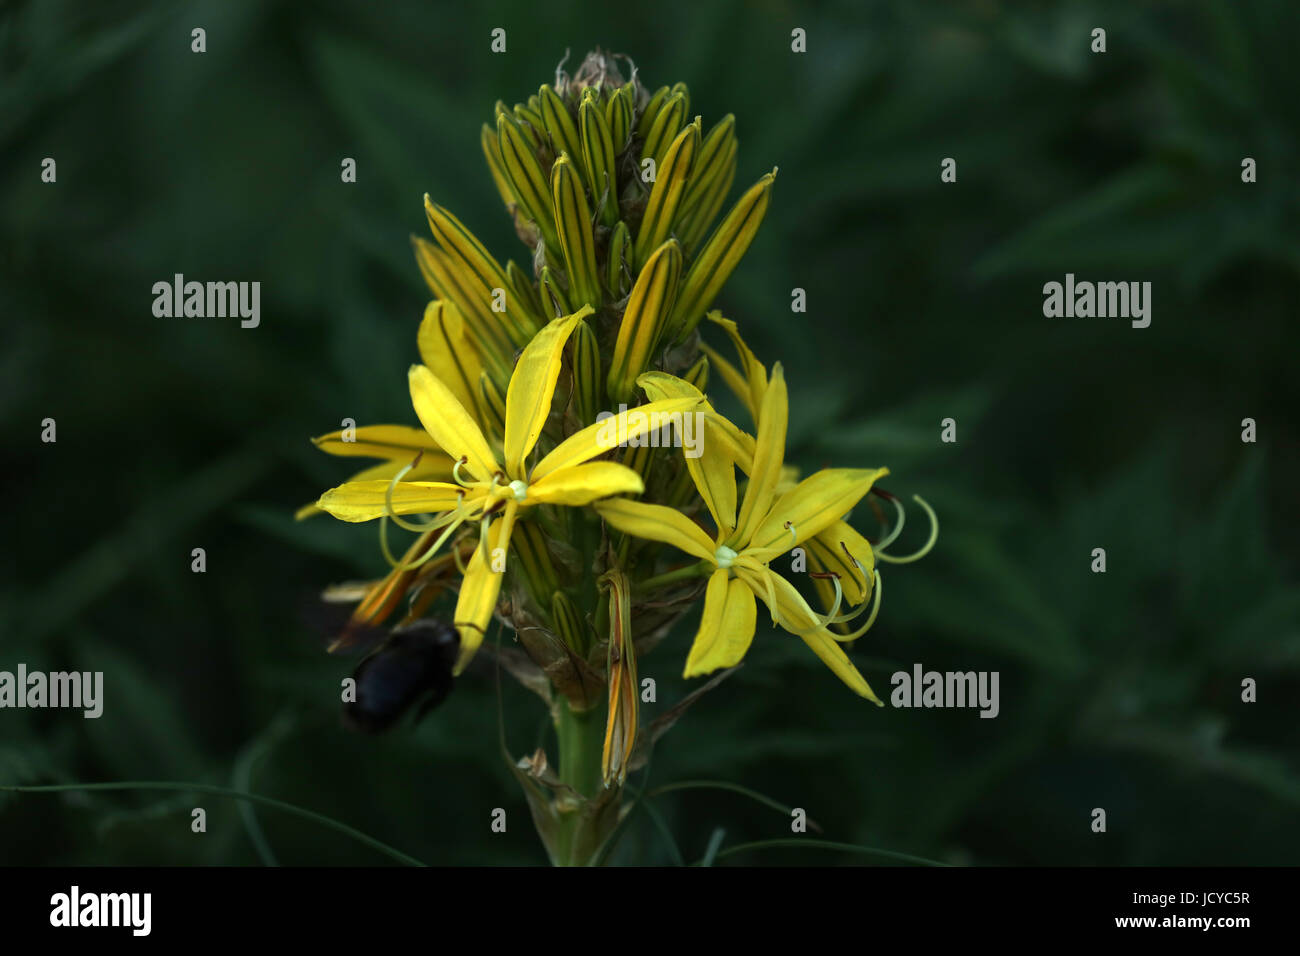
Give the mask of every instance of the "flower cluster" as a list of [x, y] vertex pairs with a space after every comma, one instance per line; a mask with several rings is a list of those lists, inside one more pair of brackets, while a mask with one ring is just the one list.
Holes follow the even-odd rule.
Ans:
[[[855, 693], [880, 703], [843, 648], [872, 626], [880, 601], [877, 561], [889, 558], [845, 520], [887, 469], [829, 468], [802, 479], [785, 462], [788, 398], [782, 366], [764, 366], [745, 343], [735, 322], [710, 309], [762, 223], [777, 171], [763, 175], [719, 219], [736, 175], [735, 119], [729, 114], [705, 132], [684, 85], [647, 90], [632, 71], [626, 81], [613, 58], [597, 53], [514, 108], [501, 103], [481, 139], [488, 167], [531, 259], [502, 266], [451, 212], [425, 198], [432, 239], [413, 239], [418, 265], [433, 294], [416, 336], [421, 362], [409, 369], [409, 392], [421, 428], [382, 424], [316, 438], [322, 451], [381, 460], [320, 497], [314, 508], [349, 522], [378, 521], [391, 574], [347, 596], [361, 599], [339, 645], [393, 618], [405, 600], [404, 624], [425, 616], [443, 592], [455, 591], [456, 675], [475, 657], [495, 616], [514, 628], [529, 665], [566, 715], [587, 715], [606, 705], [599, 767], [565, 767], [565, 727], [560, 726], [561, 784], [578, 801], [619, 786], [638, 760], [636, 661], [703, 595], [702, 616], [684, 666], [688, 678], [738, 665], [755, 635], [759, 601], [777, 626], [800, 639]], [[720, 414], [707, 396], [714, 374], [738, 397], [750, 420], [742, 425]], [[390, 524], [417, 536], [400, 558], [388, 549]], [[734, 359], [704, 343], [703, 329], [730, 343]], [[553, 778], [542, 755], [530, 764], [535, 779]], [[821, 611], [799, 589], [801, 578]]]

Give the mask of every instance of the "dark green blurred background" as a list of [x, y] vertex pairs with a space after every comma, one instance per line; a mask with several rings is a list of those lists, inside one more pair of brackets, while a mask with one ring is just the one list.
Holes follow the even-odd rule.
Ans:
[[[426, 293], [407, 236], [424, 230], [422, 193], [453, 209], [502, 260], [523, 255], [482, 161], [477, 132], [498, 98], [516, 103], [596, 44], [632, 56], [650, 87], [685, 80], [706, 126], [734, 111], [742, 147], [735, 194], [773, 166], [781, 167], [765, 227], [720, 300], [764, 361], [784, 361], [792, 395], [791, 459], [802, 465], [891, 466], [890, 491], [928, 497], [944, 522], [938, 550], [920, 564], [888, 569], [881, 619], [854, 656], [882, 697], [895, 669], [999, 670], [1002, 714], [872, 708], [850, 694], [797, 641], [761, 628], [743, 670], [698, 704], [656, 750], [650, 786], [691, 779], [729, 780], [806, 809], [831, 838], [967, 864], [1294, 864], [1300, 854], [1297, 374], [1300, 180], [1296, 3], [592, 3], [426, 4], [201, 2], [159, 5], [10, 2], [0, 16], [0, 92], [5, 546], [0, 591], [0, 668], [104, 670], [106, 711], [97, 722], [59, 711], [0, 711], [0, 781], [187, 780], [245, 788], [327, 813], [431, 863], [543, 863], [520, 791], [499, 757], [494, 683], [470, 676], [428, 721], [371, 740], [339, 726], [337, 689], [356, 661], [329, 657], [305, 610], [324, 584], [383, 571], [373, 529], [290, 514], [350, 472], [307, 442], [341, 422], [414, 422], [404, 382]], [[0, 863], [375, 863], [385, 858], [318, 825], [216, 796], [100, 793], [5, 796], [0, 800]], [[728, 845], [789, 835], [788, 818], [731, 792], [666, 793], [652, 805], [686, 859], [698, 858], [719, 826]], [[244, 331], [234, 319], [155, 319], [150, 286], [179, 272], [188, 278], [262, 282], [262, 326]], [[1043, 318], [1041, 285], [1064, 277], [1153, 282], [1153, 322]], [[689, 689], [679, 676], [694, 618], [642, 664], [665, 706]], [[505, 735], [517, 755], [544, 741], [537, 699], [504, 683]], [[649, 814], [637, 816], [617, 861], [667, 863], [676, 851]], [[812, 849], [772, 849], [729, 856], [727, 863], [858, 862]], [[1088, 52], [1092, 27], [1107, 28], [1109, 53]], [[208, 809], [208, 834], [189, 832], [193, 805]], [[488, 832], [492, 807], [508, 810], [508, 834]], [[958, 183], [939, 183], [942, 158], [958, 159]], [[190, 573], [191, 548], [207, 548], [208, 573]], [[1108, 573], [1089, 573], [1092, 548], [1107, 548]], [[357, 158], [358, 183], [340, 183], [342, 157]], [[489, 32], [505, 27], [509, 52], [491, 55]], [[790, 314], [794, 286], [808, 290], [808, 314]], [[1259, 183], [1240, 182], [1243, 156], [1258, 160]], [[808, 54], [789, 52], [793, 27], [808, 31]], [[58, 184], [39, 181], [44, 156], [57, 158]], [[1242, 678], [1258, 680], [1259, 703], [1240, 702]], [[958, 444], [939, 443], [944, 417], [957, 419]], [[44, 417], [57, 419], [58, 444], [38, 441]], [[206, 28], [208, 53], [190, 53], [192, 27]], [[1091, 808], [1107, 809], [1108, 833], [1090, 832]], [[1259, 443], [1240, 442], [1245, 416], [1258, 421]], [[922, 540], [918, 513], [900, 548]]]

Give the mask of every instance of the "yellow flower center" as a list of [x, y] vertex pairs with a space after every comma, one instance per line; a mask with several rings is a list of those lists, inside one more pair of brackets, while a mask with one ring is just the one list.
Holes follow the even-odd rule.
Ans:
[[512, 492], [516, 501], [524, 501], [526, 497], [528, 488], [527, 483], [521, 480], [514, 480], [509, 483], [509, 488]]
[[715, 562], [720, 569], [727, 569], [731, 567], [733, 562], [738, 556], [738, 552], [724, 545], [718, 547], [715, 553]]

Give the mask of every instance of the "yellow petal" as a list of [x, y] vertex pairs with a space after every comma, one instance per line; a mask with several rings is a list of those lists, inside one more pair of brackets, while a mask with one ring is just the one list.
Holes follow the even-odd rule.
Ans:
[[487, 545], [476, 548], [466, 570], [456, 608], [454, 620], [460, 639], [460, 652], [453, 674], [458, 676], [467, 665], [480, 645], [490, 624], [500, 592], [504, 570], [494, 570], [508, 551], [510, 538], [517, 509], [516, 502], [509, 502], [502, 517], [492, 522], [487, 534]]
[[693, 556], [710, 561], [715, 561], [715, 545], [700, 527], [676, 509], [619, 498], [609, 498], [592, 505], [606, 522], [618, 530], [636, 537], [667, 543]]
[[749, 483], [741, 507], [735, 538], [741, 544], [748, 544], [754, 530], [770, 509], [783, 464], [788, 418], [787, 392], [781, 364], [777, 363], [773, 369], [771, 381], [765, 391], [760, 411], [755, 452]]
[[611, 462], [595, 462], [559, 470], [529, 485], [526, 501], [530, 503], [558, 504], [568, 506], [582, 506], [596, 500], [614, 495], [628, 493], [641, 494], [644, 490], [643, 479], [633, 470], [623, 465]]
[[818, 534], [845, 516], [870, 490], [874, 482], [888, 473], [886, 468], [872, 469], [824, 469], [813, 474], [777, 499], [768, 514], [759, 524], [749, 541], [749, 548], [764, 550], [775, 548], [778, 555]]
[[465, 458], [474, 478], [485, 481], [498, 469], [496, 458], [477, 424], [448, 387], [422, 364], [410, 367], [408, 378], [412, 402], [417, 414], [425, 428], [439, 446], [454, 459]]
[[350, 457], [366, 457], [411, 462], [420, 451], [446, 457], [438, 445], [425, 430], [402, 425], [361, 426], [354, 430], [355, 441], [343, 441], [344, 431], [336, 431], [311, 439], [318, 449], [332, 455]]
[[[711, 424], [717, 426], [717, 431], [710, 432], [710, 438], [721, 445], [727, 456], [747, 474], [752, 472], [756, 440], [706, 403], [701, 408]], [[636, 381], [650, 398], [657, 401], [672, 398], [694, 397], [703, 401], [704, 397], [698, 388], [685, 380], [660, 371], [652, 371], [644, 374]]]
[[755, 422], [758, 417], [758, 408], [752, 401], [748, 382], [742, 373], [730, 362], [718, 352], [707, 344], [701, 343], [701, 350], [720, 374], [724, 382], [732, 393], [739, 399]]
[[734, 666], [742, 659], [751, 644], [756, 629], [756, 605], [753, 592], [740, 578], [729, 579], [728, 571], [720, 569], [712, 574], [708, 583], [701, 622], [688, 656], [683, 677], [700, 676], [721, 668]]
[[[386, 498], [391, 480], [370, 480], [346, 483], [324, 493], [317, 503], [318, 507], [339, 519], [350, 522], [365, 522], [382, 516], [386, 513]], [[391, 497], [393, 512], [400, 515], [444, 512], [454, 508], [465, 490], [456, 484], [440, 482], [398, 482], [393, 488]]]
[[523, 476], [522, 463], [534, 446], [550, 413], [551, 404], [562, 362], [563, 350], [570, 334], [579, 322], [594, 311], [588, 304], [574, 314], [554, 319], [536, 335], [524, 351], [511, 378], [507, 394], [504, 442], [507, 473], [513, 477]]
[[463, 318], [454, 305], [435, 300], [427, 305], [417, 336], [417, 344], [422, 361], [452, 392], [465, 409], [481, 424], [482, 420], [477, 401], [478, 383], [484, 367], [476, 347], [465, 330]]
[[749, 397], [747, 405], [752, 409], [760, 409], [767, 384], [767, 370], [741, 337], [736, 322], [725, 318], [715, 309], [706, 316], [709, 320], [723, 329], [731, 340], [740, 358], [740, 370], [743, 374]]
[[[747, 567], [738, 562], [735, 566], [737, 575], [779, 616], [786, 629], [800, 629], [806, 632], [799, 635], [813, 651], [844, 683], [861, 696], [881, 704], [869, 685], [834, 639], [825, 628], [811, 630], [818, 618], [792, 584], [779, 575], [765, 569], [760, 570]], [[769, 597], [769, 584], [778, 607], [771, 608], [773, 598]]]
[[674, 422], [672, 416], [688, 414], [704, 407], [701, 399], [688, 397], [654, 402], [621, 412], [578, 431], [562, 442], [539, 462], [532, 471], [530, 480], [535, 481], [562, 468], [571, 467], [613, 450], [623, 442]]
[[838, 574], [846, 601], [851, 605], [860, 605], [871, 593], [870, 583], [874, 568], [874, 554], [869, 542], [845, 521], [837, 521], [808, 542], [809, 557], [816, 560], [824, 570]]

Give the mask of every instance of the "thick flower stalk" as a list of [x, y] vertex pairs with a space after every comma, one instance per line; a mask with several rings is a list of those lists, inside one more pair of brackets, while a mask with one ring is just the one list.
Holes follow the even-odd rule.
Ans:
[[[931, 547], [904, 559], [884, 553], [902, 525], [901, 503], [875, 486], [886, 468], [828, 468], [799, 481], [784, 457], [789, 396], [781, 363], [768, 368], [747, 347], [736, 324], [711, 308], [763, 221], [777, 171], [764, 174], [727, 207], [737, 168], [735, 122], [729, 114], [706, 129], [683, 84], [651, 91], [598, 52], [512, 108], [500, 102], [480, 138], [487, 165], [528, 256], [502, 265], [448, 209], [424, 199], [432, 239], [413, 238], [416, 262], [433, 295], [416, 334], [419, 357], [406, 382], [418, 428], [403, 424], [369, 426], [315, 439], [326, 453], [378, 459], [300, 513], [326, 512], [348, 522], [375, 522], [392, 571], [379, 582], [333, 589], [326, 596], [358, 602], [337, 648], [393, 622], [408, 654], [415, 621], [430, 615], [453, 625], [437, 631], [436, 658], [458, 676], [482, 649], [549, 702], [556, 728], [557, 762], [541, 751], [514, 764], [542, 840], [556, 863], [587, 863], [600, 857], [618, 821], [626, 776], [643, 764], [660, 729], [639, 719], [638, 661], [697, 603], [702, 609], [683, 667], [687, 678], [728, 671], [751, 650], [761, 601], [779, 632], [802, 641], [854, 693], [880, 703], [844, 648], [875, 622], [881, 594], [877, 562], [912, 560]], [[888, 538], [874, 545], [848, 523], [849, 511], [873, 492], [900, 509]], [[750, 416], [745, 427], [718, 413], [708, 395], [714, 371]], [[484, 642], [495, 619], [513, 631], [522, 650]], [[415, 535], [399, 558], [389, 547], [391, 524]], [[734, 362], [704, 340], [718, 335], [731, 343]]]

